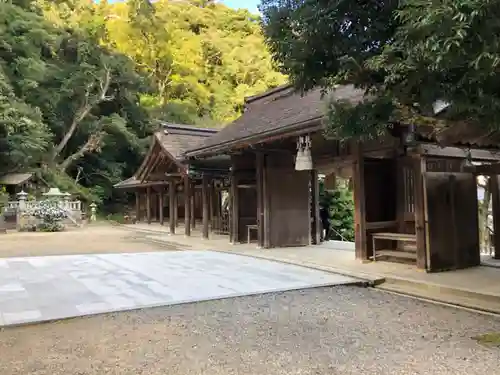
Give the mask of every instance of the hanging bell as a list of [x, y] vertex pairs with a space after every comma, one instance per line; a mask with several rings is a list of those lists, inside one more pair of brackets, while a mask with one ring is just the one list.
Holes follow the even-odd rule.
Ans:
[[295, 170], [300, 171], [304, 170], [303, 166], [304, 164], [304, 151], [301, 149], [300, 148], [297, 152], [295, 163]]
[[312, 170], [313, 168], [312, 158], [310, 148], [306, 148], [303, 152], [303, 160], [302, 164], [303, 164], [302, 170]]

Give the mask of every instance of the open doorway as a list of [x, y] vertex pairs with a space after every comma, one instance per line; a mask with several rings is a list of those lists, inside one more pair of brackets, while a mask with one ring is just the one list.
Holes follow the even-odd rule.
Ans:
[[352, 188], [348, 178], [343, 178], [334, 174], [319, 174], [319, 194], [320, 216], [322, 227], [322, 233], [321, 237], [322, 241], [332, 241], [354, 242], [354, 205]]

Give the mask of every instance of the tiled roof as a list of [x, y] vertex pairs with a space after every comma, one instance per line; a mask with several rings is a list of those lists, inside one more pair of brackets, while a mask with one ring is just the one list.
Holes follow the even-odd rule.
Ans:
[[9, 173], [11, 174], [7, 174], [0, 177], [0, 185], [18, 185], [28, 181], [29, 180], [33, 177], [33, 173]]
[[195, 128], [194, 126], [163, 123], [163, 129], [155, 133], [155, 136], [165, 150], [171, 154], [174, 158], [179, 159], [183, 153], [192, 148], [196, 147], [209, 137], [217, 133], [218, 129]]
[[[155, 133], [152, 138], [151, 145], [158, 141], [163, 149], [173, 157], [178, 164], [181, 160], [181, 156], [189, 149], [197, 146], [207, 138], [217, 133], [217, 129], [198, 128], [190, 125], [183, 125], [168, 123], [162, 123], [162, 128]], [[138, 177], [141, 171], [147, 163], [147, 158], [151, 157], [151, 152], [152, 146], [146, 156], [142, 164], [133, 176], [114, 185], [117, 188], [124, 188], [145, 185], [151, 183], [147, 181], [141, 181]]]
[[236, 120], [206, 140], [201, 144], [189, 150], [185, 155], [190, 156], [202, 155], [216, 148], [220, 151], [227, 149], [239, 141], [246, 141], [250, 139], [256, 139], [267, 134], [287, 129], [292, 126], [302, 124], [306, 125], [314, 120], [320, 121], [323, 117], [329, 98], [336, 100], [345, 100], [355, 103], [361, 102], [365, 92], [357, 89], [350, 85], [340, 87], [323, 95], [322, 89], [315, 89], [308, 92], [303, 95], [287, 85], [247, 99], [245, 112]]

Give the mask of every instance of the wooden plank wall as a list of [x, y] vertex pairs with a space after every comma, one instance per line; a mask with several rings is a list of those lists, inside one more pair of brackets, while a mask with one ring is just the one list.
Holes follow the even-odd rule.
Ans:
[[272, 247], [295, 246], [304, 246], [309, 245], [311, 240], [310, 223], [311, 216], [309, 195], [310, 195], [309, 187], [311, 175], [311, 171], [295, 171], [294, 166], [294, 159], [293, 155], [285, 154], [274, 154], [267, 158], [267, 162], [264, 170], [265, 190], [267, 195], [269, 222], [267, 230], [268, 240], [268, 245]]
[[469, 267], [479, 265], [480, 261], [479, 254], [479, 242], [476, 181], [474, 176], [470, 173], [436, 172], [426, 172], [424, 176], [425, 180], [426, 233], [427, 267], [428, 271], [443, 271]]

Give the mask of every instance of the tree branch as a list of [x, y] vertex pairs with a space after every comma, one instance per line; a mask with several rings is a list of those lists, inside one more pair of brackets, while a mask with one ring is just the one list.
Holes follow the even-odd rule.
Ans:
[[66, 171], [70, 167], [72, 163], [83, 157], [86, 153], [95, 151], [99, 149], [102, 139], [104, 135], [104, 132], [100, 131], [90, 135], [86, 143], [80, 147], [77, 151], [66, 158], [59, 166], [62, 171]]
[[52, 160], [55, 161], [55, 160], [63, 150], [73, 136], [79, 125], [88, 115], [94, 107], [96, 105], [102, 102], [113, 100], [114, 97], [106, 95], [110, 85], [112, 76], [109, 68], [105, 67], [105, 74], [102, 80], [100, 80], [99, 85], [100, 90], [96, 98], [92, 101], [89, 100], [91, 92], [95, 85], [94, 82], [87, 85], [84, 102], [80, 110], [76, 111], [75, 115], [69, 128], [58, 145], [54, 148]]

